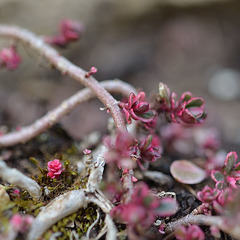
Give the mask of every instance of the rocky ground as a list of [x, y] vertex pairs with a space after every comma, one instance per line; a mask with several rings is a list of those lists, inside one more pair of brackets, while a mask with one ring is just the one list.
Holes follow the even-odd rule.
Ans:
[[[189, 1], [147, 1], [140, 1], [137, 5], [134, 0], [124, 3], [124, 1], [79, 1], [68, 1], [67, 8], [64, 1], [44, 1], [38, 2], [9, 0], [0, 2], [0, 19], [2, 23], [15, 24], [25, 27], [39, 34], [51, 34], [57, 31], [56, 27], [58, 20], [67, 17], [82, 21], [86, 26], [86, 31], [81, 41], [60, 52], [74, 62], [86, 69], [93, 65], [97, 66], [100, 72], [96, 75], [99, 80], [118, 78], [130, 82], [135, 86], [143, 89], [149, 93], [153, 93], [157, 87], [159, 81], [167, 83], [171, 89], [179, 93], [186, 90], [190, 90], [196, 95], [205, 97], [209, 115], [208, 124], [218, 126], [222, 131], [225, 140], [231, 144], [238, 145], [240, 140], [239, 123], [239, 97], [240, 93], [239, 60], [238, 54], [240, 39], [239, 27], [240, 21], [239, 13], [240, 5], [238, 1], [198, 1], [194, 4]], [[0, 104], [2, 115], [1, 123], [13, 126], [29, 124], [65, 98], [77, 91], [81, 86], [70, 79], [60, 75], [49, 67], [41, 58], [27, 49], [21, 48], [24, 58], [23, 64], [17, 71], [12, 73], [1, 71], [1, 77]], [[101, 105], [96, 101], [80, 107], [62, 121], [63, 125], [74, 137], [81, 138], [85, 134], [96, 128], [104, 129], [105, 125], [106, 115], [98, 110]], [[88, 121], [89, 116], [94, 114], [98, 111], [98, 119], [94, 121]], [[222, 93], [226, 92], [230, 97], [224, 97]], [[79, 122], [85, 123], [84, 130]], [[2, 41], [1, 47], [7, 42]], [[88, 114], [82, 114], [88, 109]], [[23, 113], [22, 109], [29, 109]]]
[[[62, 54], [86, 70], [95, 65], [99, 70], [95, 77], [100, 80], [118, 78], [128, 82], [144, 90], [150, 95], [157, 91], [159, 81], [165, 82], [171, 89], [179, 94], [187, 90], [191, 91], [194, 95], [204, 97], [208, 111], [208, 119], [205, 126], [214, 126], [221, 130], [222, 147], [228, 151], [233, 150], [239, 152], [240, 146], [239, 102], [240, 98], [240, 69], [239, 65], [240, 35], [239, 29], [240, 21], [240, 1], [201, 1], [179, 1], [173, 0], [129, 1], [93, 0], [89, 1], [59, 0], [46, 1], [14, 0], [1, 0], [0, 5], [0, 23], [20, 25], [29, 29], [40, 35], [55, 33], [58, 20], [65, 18], [71, 18], [84, 22], [86, 30], [80, 42], [73, 44], [67, 49], [60, 50]], [[81, 88], [80, 84], [66, 76], [62, 76], [43, 61], [41, 57], [23, 47], [19, 47], [24, 63], [14, 72], [0, 71], [0, 125], [14, 128], [29, 124]], [[106, 123], [108, 116], [105, 111], [100, 111], [101, 103], [95, 100], [78, 107], [60, 122], [62, 127], [53, 129], [45, 135], [34, 140], [24, 147], [20, 146], [8, 149], [12, 154], [8, 163], [10, 167], [15, 167], [24, 172], [34, 174], [33, 168], [29, 161], [29, 157], [43, 159], [42, 167], [46, 166], [46, 161], [57, 152], [64, 153], [76, 144], [75, 140], [83, 139], [86, 134], [96, 130], [106, 132]], [[199, 201], [180, 184], [173, 185], [164, 190], [178, 192], [177, 197], [181, 207], [176, 218], [188, 213], [199, 204]], [[152, 167], [169, 175], [170, 158], [162, 165]], [[7, 40], [1, 40], [1, 46], [6, 46]], [[200, 190], [199, 186], [193, 186], [194, 191]], [[157, 187], [150, 181], [151, 186]], [[78, 151], [77, 157], [81, 156]]]

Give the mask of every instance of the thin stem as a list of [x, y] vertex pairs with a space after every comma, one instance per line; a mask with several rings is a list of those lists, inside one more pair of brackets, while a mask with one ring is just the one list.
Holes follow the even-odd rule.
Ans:
[[84, 86], [89, 88], [110, 111], [115, 123], [116, 128], [120, 131], [127, 131], [124, 119], [122, 114], [115, 99], [103, 88], [95, 78], [91, 76], [87, 78], [85, 77], [87, 72], [72, 63], [65, 58], [59, 55], [59, 53], [53, 48], [44, 42], [44, 40], [31, 32], [25, 29], [14, 26], [9, 26], [0, 24], [0, 36], [10, 38], [21, 41], [24, 44], [36, 51], [42, 56], [53, 66], [61, 72], [61, 73], [66, 74], [83, 84]]
[[[82, 103], [86, 102], [96, 96], [91, 90], [86, 88], [86, 89], [81, 90], [69, 98], [65, 100], [58, 106], [52, 110], [48, 112], [45, 116], [37, 120], [32, 124], [28, 126], [20, 128], [22, 130], [12, 132], [1, 136], [0, 139], [0, 147], [4, 147], [11, 146], [16, 145], [14, 144], [24, 143], [40, 134], [51, 127], [59, 121], [70, 112], [77, 106]], [[115, 93], [119, 93], [127, 97], [131, 92], [136, 92], [136, 90], [130, 85], [119, 80], [111, 80], [105, 81], [100, 83], [100, 85], [110, 92]]]
[[18, 186], [27, 190], [34, 200], [38, 200], [40, 198], [42, 191], [41, 193], [41, 188], [36, 181], [26, 176], [21, 172], [18, 170], [17, 169], [8, 167], [6, 163], [4, 161], [0, 160], [0, 178], [7, 182]]
[[[87, 72], [75, 65], [65, 58], [59, 55], [59, 53], [53, 48], [44, 42], [44, 40], [33, 33], [25, 29], [16, 26], [12, 26], [4, 25], [0, 24], [0, 36], [17, 40], [21, 42], [31, 48], [37, 52], [42, 56], [53, 66], [57, 69], [63, 74], [68, 75], [81, 83], [86, 87], [88, 87], [110, 111], [116, 127], [118, 131], [126, 132], [127, 130], [124, 118], [116, 101], [111, 94], [106, 91], [99, 83], [95, 78], [91, 76], [86, 78]], [[132, 182], [129, 177], [124, 177], [124, 181], [128, 187], [127, 187], [130, 191], [125, 194], [129, 195], [133, 186]]]
[[240, 237], [240, 231], [239, 226], [235, 224], [231, 224], [230, 221], [225, 218], [221, 216], [210, 216], [201, 214], [199, 215], [194, 215], [190, 213], [184, 217], [173, 222], [171, 222], [166, 225], [165, 231], [168, 235], [169, 234], [175, 231], [177, 227], [181, 225], [188, 226], [189, 224], [204, 225], [211, 226], [215, 226], [221, 230], [237, 238], [238, 240]]
[[123, 176], [122, 174], [123, 182], [123, 188], [125, 193], [124, 196], [123, 202], [126, 203], [130, 201], [131, 199], [131, 197], [133, 193], [133, 182], [132, 184], [133, 171], [134, 170], [130, 169], [126, 171], [125, 172], [123, 168]]

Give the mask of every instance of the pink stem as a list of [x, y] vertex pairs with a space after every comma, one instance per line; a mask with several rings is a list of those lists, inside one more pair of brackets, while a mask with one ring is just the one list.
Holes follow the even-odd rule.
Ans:
[[[20, 41], [31, 48], [36, 51], [42, 56], [53, 66], [61, 72], [61, 73], [66, 74], [83, 84], [84, 86], [89, 88], [110, 111], [115, 124], [117, 130], [120, 131], [126, 132], [127, 130], [124, 118], [118, 105], [116, 100], [114, 99], [112, 95], [107, 92], [99, 83], [95, 78], [91, 76], [86, 78], [87, 72], [73, 64], [65, 58], [59, 55], [59, 53], [53, 48], [44, 42], [44, 40], [33, 33], [25, 29], [14, 26], [9, 26], [0, 24], [0, 36]], [[123, 176], [124, 180], [128, 190], [127, 195], [131, 194], [131, 190], [133, 187], [132, 181], [131, 181], [129, 176]]]
[[195, 215], [191, 213], [184, 217], [173, 222], [171, 222], [166, 225], [165, 231], [168, 235], [169, 234], [173, 232], [181, 225], [187, 226], [192, 224], [201, 225], [211, 226], [215, 226], [221, 230], [237, 238], [238, 240], [240, 237], [240, 229], [238, 225], [233, 219], [228, 219], [223, 216], [212, 216], [200, 214], [201, 215]]
[[[22, 127], [20, 131], [11, 132], [0, 137], [0, 147], [12, 146], [16, 144], [23, 143], [35, 137], [42, 132], [46, 130], [55, 124], [66, 115], [70, 112], [78, 105], [85, 102], [90, 100], [95, 96], [90, 89], [86, 88], [86, 89], [81, 90], [69, 98], [65, 100], [58, 106], [52, 110], [47, 113], [47, 114], [30, 125], [25, 127]], [[119, 80], [111, 80], [105, 81], [99, 84], [108, 91], [112, 93], [119, 93], [125, 96], [129, 96], [130, 92], [135, 92], [136, 90], [130, 85]]]
[[44, 40], [31, 32], [25, 29], [14, 26], [9, 26], [0, 24], [0, 36], [10, 38], [21, 41], [21, 42], [30, 47], [36, 51], [42, 56], [53, 66], [61, 72], [61, 73], [66, 74], [83, 84], [84, 86], [89, 88], [110, 111], [114, 121], [117, 130], [126, 132], [127, 131], [124, 119], [116, 100], [103, 88], [95, 78], [91, 76], [87, 78], [85, 76], [87, 72], [72, 63], [65, 58], [59, 55], [59, 53], [53, 48], [44, 42]]

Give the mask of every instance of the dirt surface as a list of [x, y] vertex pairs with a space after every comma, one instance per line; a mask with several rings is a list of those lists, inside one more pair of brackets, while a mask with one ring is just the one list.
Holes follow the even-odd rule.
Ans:
[[[184, 91], [190, 90], [194, 95], [204, 97], [208, 111], [208, 119], [205, 126], [215, 126], [220, 129], [223, 148], [228, 151], [233, 150], [240, 152], [240, 119], [239, 96], [227, 101], [213, 95], [209, 89], [209, 84], [214, 75], [225, 68], [240, 72], [239, 62], [240, 38], [239, 26], [240, 22], [240, 2], [236, 1], [198, 5], [180, 5], [156, 4], [142, 5], [138, 8], [134, 8], [134, 0], [128, 10], [122, 5], [116, 5], [110, 1], [92, 1], [88, 6], [81, 0], [78, 7], [74, 6], [74, 1], [69, 1], [67, 8], [64, 1], [58, 1], [58, 10], [55, 3], [35, 3], [28, 1], [0, 1], [0, 18], [4, 23], [19, 24], [41, 35], [55, 33], [58, 19], [68, 17], [83, 21], [86, 26], [86, 31], [79, 43], [74, 44], [67, 49], [61, 50], [62, 54], [86, 70], [95, 65], [99, 70], [95, 77], [100, 80], [118, 78], [128, 82], [144, 90], [150, 95], [158, 90], [158, 85], [160, 81], [164, 82], [174, 91], [180, 95]], [[24, 60], [20, 68], [14, 72], [8, 72], [4, 69], [0, 73], [0, 124], [13, 128], [29, 124], [81, 88], [79, 84], [67, 76], [62, 76], [48, 65], [43, 59], [25, 47], [20, 46], [19, 49]], [[33, 173], [33, 168], [29, 161], [29, 157], [44, 159], [42, 165], [57, 152], [66, 151], [75, 141], [83, 138], [86, 134], [96, 130], [106, 133], [108, 113], [99, 109], [102, 105], [99, 101], [94, 100], [77, 108], [68, 116], [61, 121], [61, 128], [56, 128], [25, 145], [2, 150], [2, 153], [10, 151], [12, 155], [8, 162], [9, 166], [16, 167], [26, 173]], [[180, 204], [180, 209], [175, 217], [183, 216], [191, 212], [200, 202], [182, 185], [174, 183], [173, 186], [163, 188], [164, 190], [177, 192], [177, 198]], [[168, 174], [171, 159], [153, 168]], [[161, 238], [153, 227], [151, 234], [155, 237]], [[5, 46], [8, 41], [4, 40], [0, 46]], [[206, 229], [207, 239], [212, 239], [209, 234]], [[222, 234], [223, 239], [231, 239]], [[200, 190], [194, 186], [192, 190]], [[151, 187], [156, 187], [151, 181]], [[178, 155], [174, 159], [183, 157]]]
[[[27, 27], [39, 34], [50, 34], [56, 32], [57, 19], [68, 17], [81, 20], [86, 24], [86, 31], [81, 41], [60, 52], [76, 64], [86, 69], [94, 65], [98, 67], [99, 71], [96, 76], [99, 80], [117, 78], [127, 81], [149, 93], [156, 92], [159, 81], [167, 83], [171, 89], [179, 94], [184, 91], [189, 90], [195, 95], [204, 97], [209, 114], [207, 124], [216, 126], [220, 128], [227, 148], [239, 150], [240, 132], [239, 117], [239, 97], [228, 101], [218, 99], [209, 92], [209, 82], [214, 74], [222, 69], [229, 68], [239, 72], [239, 61], [238, 52], [240, 41], [239, 27], [240, 19], [239, 15], [240, 5], [237, 1], [208, 5], [181, 7], [159, 5], [151, 9], [151, 5], [143, 11], [132, 10], [132, 15], [116, 10], [115, 5], [108, 2], [89, 6], [84, 10], [94, 13], [87, 19], [86, 14], [66, 11], [62, 8], [57, 11], [49, 8], [46, 16], [50, 24], [43, 27], [44, 21], [39, 20], [43, 17], [37, 15], [31, 20], [32, 26], [23, 16], [25, 3], [21, 4], [13, 1], [12, 5], [5, 2], [2, 6], [1, 16], [5, 23], [19, 23], [22, 27]], [[62, 76], [56, 71], [51, 69], [41, 58], [28, 49], [20, 47], [24, 62], [16, 72], [1, 71], [0, 107], [1, 111], [0, 124], [14, 127], [29, 124], [78, 90], [82, 86], [67, 77]], [[87, 133], [93, 130], [101, 129], [105, 132], [107, 113], [98, 110], [102, 106], [97, 100], [77, 108], [74, 112], [64, 119], [62, 123], [69, 133], [76, 138], [80, 139]], [[29, 3], [27, 7], [34, 12], [45, 5]], [[16, 13], [13, 19], [9, 20], [3, 10]], [[73, 8], [70, 2], [69, 7]]]

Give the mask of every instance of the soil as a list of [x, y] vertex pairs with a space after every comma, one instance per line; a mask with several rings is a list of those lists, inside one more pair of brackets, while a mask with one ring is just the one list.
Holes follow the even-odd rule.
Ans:
[[[76, 149], [79, 143], [70, 137], [61, 125], [58, 124], [46, 132], [33, 139], [25, 144], [21, 144], [1, 150], [1, 155], [6, 156], [5, 160], [10, 167], [14, 167], [26, 174], [30, 176], [35, 176], [39, 175], [39, 170], [31, 159], [35, 159], [39, 162], [38, 166], [43, 169], [46, 168], [47, 161], [56, 157], [60, 158], [64, 155], [68, 156], [70, 160], [70, 165], [74, 166], [74, 162], [78, 161], [83, 155]], [[190, 213], [202, 203], [191, 193], [196, 192], [201, 189], [204, 185], [211, 184], [209, 180], [206, 180], [201, 184], [189, 186], [179, 183], [172, 179], [173, 180], [172, 184], [165, 186], [160, 186], [152, 181], [145, 179], [151, 189], [158, 192], [165, 191], [175, 192], [177, 200], [179, 204], [179, 209], [175, 215], [167, 219], [166, 222], [178, 219]], [[181, 155], [175, 156], [163, 155], [163, 158], [159, 161], [150, 166], [150, 170], [161, 171], [171, 177], [169, 170], [170, 165], [173, 160], [177, 158], [178, 159], [182, 157]], [[64, 237], [66, 233], [78, 229], [84, 225], [89, 226], [94, 221], [89, 219], [90, 222], [75, 217], [73, 221], [72, 219], [70, 215], [68, 223], [68, 227], [60, 228], [65, 231]], [[165, 238], [159, 232], [157, 226], [152, 226], [143, 238], [144, 239], [171, 239], [174, 237]], [[65, 225], [65, 221], [61, 221], [55, 225], [44, 235], [44, 239], [48, 239], [51, 233], [53, 233], [60, 230], [55, 226], [59, 226], [64, 223]], [[96, 206], [90, 205], [86, 210], [77, 212], [78, 216], [85, 216], [89, 214], [89, 211], [96, 211]], [[206, 240], [212, 240], [215, 238], [210, 235], [209, 227], [202, 227], [206, 235]], [[44, 205], [50, 202], [54, 198], [60, 194], [61, 190], [49, 196], [52, 196], [44, 200]], [[101, 228], [101, 227], [98, 223], [91, 232], [91, 236], [95, 237]], [[223, 239], [231, 240], [232, 238], [224, 233], [221, 233]], [[12, 195], [13, 188], [10, 187], [8, 191], [13, 200], [15, 196]], [[118, 230], [123, 230], [126, 226], [117, 224]], [[25, 239], [25, 235], [19, 235], [19, 240]], [[69, 239], [60, 236], [56, 239]], [[83, 227], [82, 234], [86, 233]], [[102, 220], [104, 215], [102, 212], [101, 216]], [[127, 239], [122, 237], [121, 239]]]

